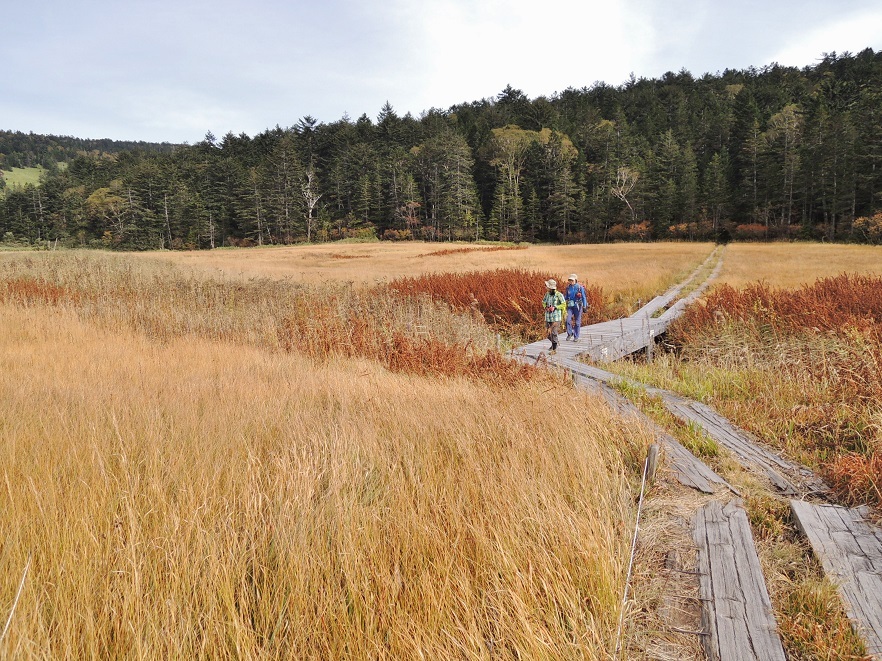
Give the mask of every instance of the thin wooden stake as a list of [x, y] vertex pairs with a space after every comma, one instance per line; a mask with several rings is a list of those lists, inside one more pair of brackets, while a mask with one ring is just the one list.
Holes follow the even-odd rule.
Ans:
[[11, 623], [12, 618], [17, 606], [26, 578], [31, 561], [31, 556], [29, 555], [20, 583], [16, 596], [3, 631], [0, 635], [0, 644], [3, 641]]
[[629, 564], [626, 577], [626, 581], [616, 638], [616, 644], [615, 657], [618, 659], [621, 645], [621, 639], [625, 609], [629, 588], [630, 579], [632, 571], [637, 540], [639, 529], [639, 521], [642, 508], [647, 472], [649, 461], [648, 455], [644, 464], [638, 508], [631, 548]]

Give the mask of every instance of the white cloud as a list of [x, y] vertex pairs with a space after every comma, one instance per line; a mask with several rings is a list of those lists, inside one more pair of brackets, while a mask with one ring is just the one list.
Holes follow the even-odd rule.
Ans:
[[237, 103], [207, 95], [191, 89], [152, 85], [116, 88], [111, 109], [112, 114], [129, 123], [144, 127], [153, 135], [169, 135], [168, 141], [187, 139], [191, 142], [198, 141], [209, 129], [220, 136], [231, 130], [238, 133], [251, 126], [251, 119]]
[[774, 54], [770, 60], [782, 65], [804, 67], [816, 63], [824, 52], [836, 52], [841, 54], [847, 50], [853, 54], [871, 46], [876, 50], [882, 49], [882, 9], [874, 9], [839, 19], [801, 34], [791, 36], [788, 43]]
[[630, 17], [625, 3], [567, 0], [548, 0], [539, 4], [529, 0], [491, 1], [476, 3], [455, 0], [428, 0], [410, 13], [411, 27], [419, 35], [414, 40], [414, 59], [420, 62], [423, 71], [421, 80], [413, 79], [419, 92], [412, 97], [425, 109], [493, 96], [509, 84], [524, 91], [531, 98], [574, 87], [588, 86], [599, 80], [618, 84], [625, 80], [639, 59], [647, 56], [652, 44], [648, 27]]
[[308, 113], [325, 122], [365, 113], [374, 118], [387, 100], [400, 115], [493, 97], [509, 84], [533, 98], [600, 81], [619, 86], [630, 74], [650, 78], [685, 68], [695, 74], [776, 62], [801, 66], [813, 64], [823, 52], [882, 48], [882, 11], [874, 6], [879, 0], [827, 0], [718, 2], [714, 0], [350, 0], [325, 0], [308, 4], [297, 0], [156, 0], [146, 6], [97, 0], [35, 1], [11, 6], [8, 23], [17, 27], [0, 39], [0, 58], [16, 62], [0, 86], [0, 128], [121, 139], [199, 141], [208, 129], [220, 136], [229, 130], [254, 134], [276, 125], [289, 126]]

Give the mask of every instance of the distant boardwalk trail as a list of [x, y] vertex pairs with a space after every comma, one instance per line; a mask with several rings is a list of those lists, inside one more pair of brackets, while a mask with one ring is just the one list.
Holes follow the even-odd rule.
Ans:
[[[510, 354], [515, 360], [567, 370], [578, 387], [600, 392], [621, 415], [637, 417], [649, 425], [662, 449], [671, 473], [682, 485], [711, 495], [712, 500], [693, 513], [692, 532], [698, 559], [697, 574], [702, 630], [690, 633], [700, 636], [704, 652], [710, 660], [786, 659], [746, 513], [735, 489], [617, 391], [614, 384], [625, 383], [659, 399], [672, 414], [690, 424], [694, 424], [725, 448], [737, 462], [762, 480], [771, 492], [790, 498], [794, 516], [833, 583], [838, 587], [854, 630], [862, 637], [872, 658], [882, 659], [882, 530], [864, 517], [864, 511], [833, 507], [822, 502], [829, 489], [810, 469], [785, 459], [703, 403], [692, 401], [670, 392], [624, 379], [596, 366], [644, 350], [651, 352], [655, 341], [684, 310], [703, 293], [722, 268], [723, 249], [719, 247], [684, 281], [652, 300], [630, 317], [581, 327], [581, 343], [559, 341], [556, 353], [551, 355], [547, 338], [515, 349]], [[822, 500], [820, 505], [811, 505], [806, 499]]]

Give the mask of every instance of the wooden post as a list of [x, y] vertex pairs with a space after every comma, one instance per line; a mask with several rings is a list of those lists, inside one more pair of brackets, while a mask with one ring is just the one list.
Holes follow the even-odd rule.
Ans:
[[647, 478], [648, 482], [652, 483], [657, 470], [659, 450], [659, 445], [654, 443], [649, 446], [647, 461]]

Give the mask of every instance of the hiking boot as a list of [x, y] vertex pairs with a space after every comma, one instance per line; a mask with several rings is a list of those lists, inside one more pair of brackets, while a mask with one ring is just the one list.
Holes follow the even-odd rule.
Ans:
[[556, 349], [551, 349], [549, 352], [550, 355], [555, 355], [556, 353]]

